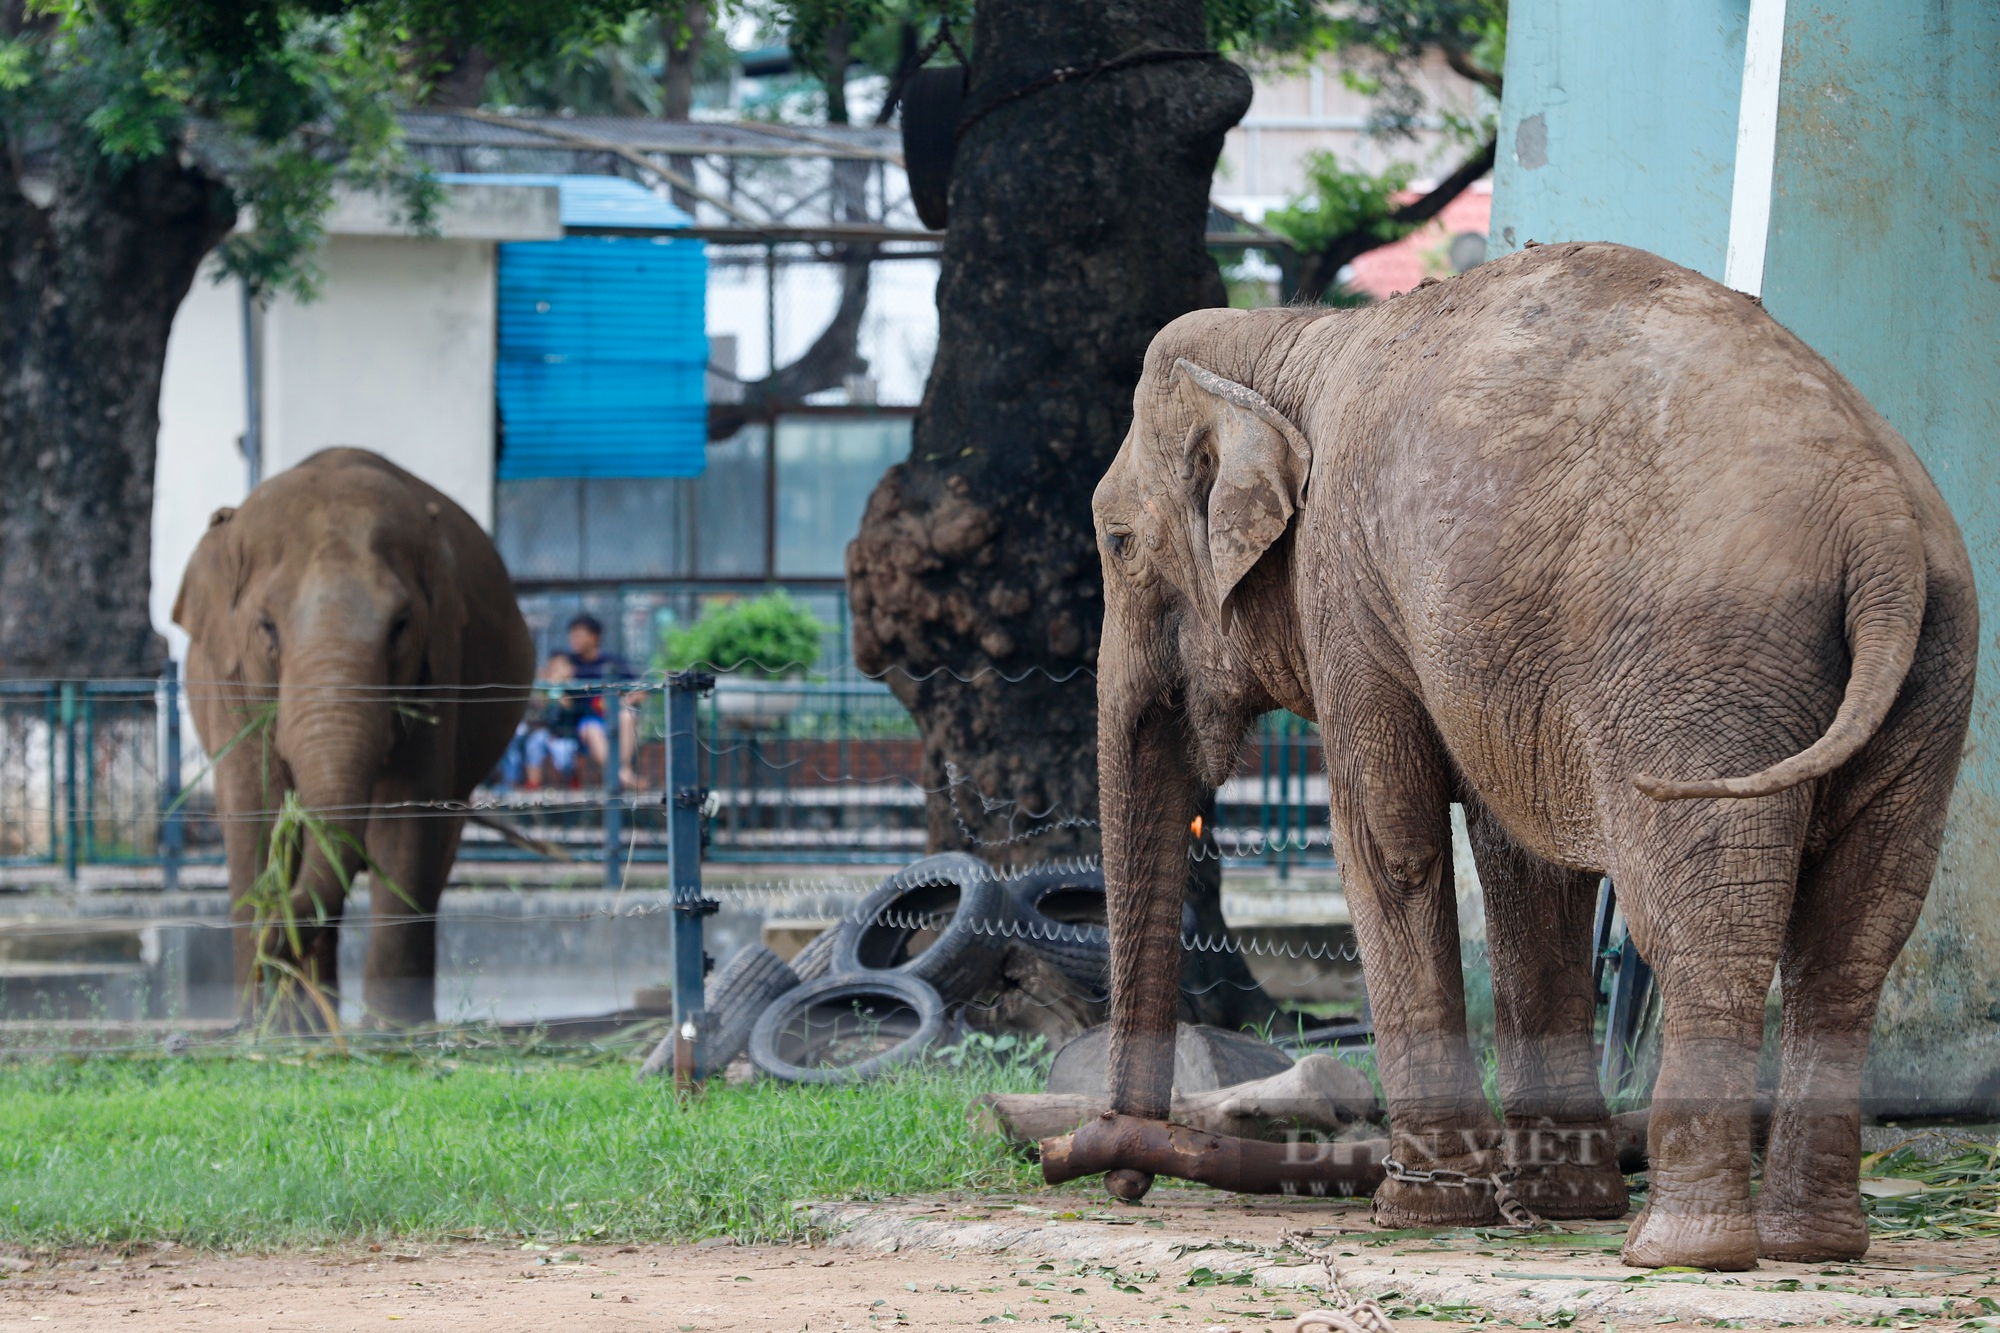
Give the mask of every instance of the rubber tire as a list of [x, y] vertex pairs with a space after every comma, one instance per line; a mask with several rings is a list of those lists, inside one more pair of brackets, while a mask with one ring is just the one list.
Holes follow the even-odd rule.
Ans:
[[839, 928], [835, 926], [824, 930], [805, 945], [790, 962], [791, 969], [801, 983], [817, 980], [828, 974], [832, 967]]
[[[768, 1006], [751, 1031], [748, 1055], [759, 1070], [783, 1082], [822, 1084], [845, 1084], [863, 1082], [917, 1058], [945, 1033], [945, 1004], [934, 989], [915, 976], [889, 971], [857, 976], [833, 974], [795, 988]], [[839, 1006], [872, 998], [890, 1000], [916, 1014], [916, 1029], [890, 1049], [850, 1065], [824, 1066], [794, 1064], [779, 1051], [779, 1038], [786, 1025], [817, 1006]]]
[[795, 971], [767, 947], [757, 944], [745, 947], [715, 973], [705, 988], [704, 1008], [707, 1021], [699, 1059], [704, 1073], [722, 1070], [745, 1049], [751, 1029], [772, 1002], [802, 984]]
[[[980, 998], [996, 985], [1010, 938], [1018, 932], [1009, 897], [989, 866], [967, 854], [954, 852], [925, 857], [889, 877], [842, 922], [835, 942], [831, 973], [903, 974], [927, 982], [949, 1006]], [[935, 911], [945, 889], [956, 890], [949, 916], [932, 942], [913, 957], [904, 952], [914, 932], [905, 921]]]
[[1095, 1000], [1108, 998], [1110, 982], [1110, 946], [1108, 925], [1085, 925], [1046, 915], [1038, 904], [1050, 895], [1066, 891], [1097, 896], [1099, 910], [1091, 915], [1103, 915], [1104, 879], [1101, 870], [1066, 872], [1049, 870], [1030, 872], [1008, 880], [1005, 885], [1016, 920], [1018, 934]]
[[[738, 952], [709, 978], [705, 988], [702, 1026], [698, 1049], [697, 1078], [720, 1072], [744, 1050], [752, 1027], [771, 1002], [802, 984], [793, 969], [768, 948], [753, 943]], [[640, 1068], [641, 1079], [665, 1072], [672, 1064], [675, 1033], [670, 1029]]]

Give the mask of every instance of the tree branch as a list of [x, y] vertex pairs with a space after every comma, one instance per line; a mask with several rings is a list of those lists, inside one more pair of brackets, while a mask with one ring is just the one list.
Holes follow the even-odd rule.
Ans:
[[1447, 44], [1441, 47], [1447, 66], [1462, 77], [1485, 87], [1497, 100], [1502, 94], [1502, 75], [1475, 64], [1462, 49]]
[[[1340, 269], [1361, 255], [1399, 239], [1400, 235], [1384, 239], [1377, 231], [1375, 222], [1335, 237], [1320, 250], [1301, 252], [1297, 298], [1308, 303], [1317, 303], [1336, 280]], [[1498, 140], [1491, 139], [1426, 194], [1394, 210], [1383, 220], [1410, 231], [1434, 218], [1448, 205], [1493, 168]]]
[[812, 345], [800, 358], [757, 380], [744, 382], [742, 402], [710, 405], [708, 435], [711, 441], [727, 439], [749, 422], [772, 420], [780, 411], [800, 405], [809, 394], [841, 386], [849, 375], [866, 374], [870, 364], [858, 354], [858, 333], [869, 295], [871, 262], [878, 248], [872, 245], [849, 246], [844, 256], [841, 297], [834, 316]]

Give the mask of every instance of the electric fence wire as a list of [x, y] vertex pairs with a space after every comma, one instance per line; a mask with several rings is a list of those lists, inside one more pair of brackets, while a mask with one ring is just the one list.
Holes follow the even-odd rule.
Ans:
[[[606, 682], [483, 682], [436, 684], [295, 683], [251, 682], [228, 678], [188, 677], [178, 680], [180, 691], [195, 698], [235, 698], [247, 693], [275, 699], [281, 692], [309, 691], [321, 697], [376, 698], [387, 693], [432, 699], [458, 693], [475, 702], [509, 701], [555, 690], [584, 694], [613, 695], [664, 692], [677, 672], [649, 671], [631, 680]], [[990, 664], [967, 673], [942, 664], [921, 672], [895, 666], [878, 673], [855, 670], [857, 680], [885, 684], [893, 677], [921, 685], [942, 677], [968, 686], [995, 680], [1005, 684], [1020, 684], [1040, 678], [1057, 685], [1081, 678], [1096, 679], [1095, 668], [1082, 664], [1058, 671], [1037, 663], [1014, 672]], [[132, 698], [151, 694], [161, 687], [161, 677], [36, 677], [8, 679], [0, 690], [0, 698], [71, 688], [101, 698]], [[810, 688], [815, 683], [781, 678], [786, 670], [809, 670], [810, 664], [796, 661], [774, 669], [759, 662], [759, 684], [776, 689]], [[743, 664], [725, 668], [701, 663], [697, 669], [716, 676], [719, 681], [731, 681]]]
[[[825, 923], [828, 930], [846, 925], [916, 934], [956, 922], [974, 934], [1033, 943], [1109, 944], [1109, 927], [1086, 923], [1024, 921], [1011, 916], [960, 919], [952, 912], [900, 912], [888, 907], [865, 915], [855, 903]], [[617, 902], [611, 907], [580, 907], [556, 911], [490, 912], [471, 909], [425, 913], [399, 913], [389, 920], [393, 925], [435, 924], [533, 927], [594, 921], [632, 921], [668, 915], [674, 910], [671, 890], [623, 889], [618, 897], [653, 895], [656, 901]], [[157, 930], [180, 928], [220, 931], [273, 929], [285, 923], [276, 919], [248, 920], [182, 915], [150, 917], [98, 917], [72, 920], [0, 922], [9, 938], [71, 937], [88, 928]], [[1358, 946], [1350, 939], [1334, 944], [1256, 938], [1253, 927], [1227, 934], [1181, 933], [1182, 951], [1304, 961], [1358, 963]], [[750, 885], [709, 885], [704, 893], [724, 905], [752, 903], [769, 912], [777, 904], [823, 904], [830, 899], [863, 897], [870, 889], [843, 879]], [[1043, 863], [1010, 873], [991, 873], [986, 882], [1006, 882], [1016, 876], [1048, 877], [1089, 872], [1088, 858]], [[330, 913], [324, 916], [301, 916], [294, 923], [301, 927], [339, 926], [343, 917]]]

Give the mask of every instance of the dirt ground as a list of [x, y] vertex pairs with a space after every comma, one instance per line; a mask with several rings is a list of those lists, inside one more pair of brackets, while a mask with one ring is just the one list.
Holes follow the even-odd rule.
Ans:
[[[682, 1331], [944, 1329], [1035, 1324], [1053, 1328], [1143, 1324], [1160, 1328], [1288, 1327], [1270, 1316], [1275, 1306], [1237, 1288], [1182, 1289], [1095, 1276], [1074, 1276], [984, 1256], [949, 1257], [936, 1253], [871, 1254], [825, 1249], [702, 1247], [569, 1248], [536, 1255], [505, 1247], [474, 1243], [379, 1254], [363, 1251], [242, 1257], [180, 1255], [71, 1257], [50, 1273], [39, 1270], [0, 1284], [0, 1331], [206, 1328], [376, 1330], [398, 1320], [413, 1330], [475, 1328], [496, 1333], [546, 1333], [550, 1328], [643, 1327]], [[1445, 1328], [1450, 1325], [1398, 1320], [1397, 1329]], [[1282, 1307], [1301, 1313], [1312, 1305], [1293, 1301]]]
[[1029, 1325], [1083, 1330], [1141, 1326], [1284, 1333], [1295, 1315], [1316, 1307], [1325, 1255], [1352, 1289], [1380, 1295], [1409, 1333], [1456, 1327], [1484, 1315], [1529, 1327], [1605, 1328], [1659, 1322], [1764, 1327], [1820, 1322], [1930, 1328], [1982, 1313], [1977, 1297], [2000, 1293], [2000, 1242], [1883, 1243], [1860, 1265], [1776, 1265], [1739, 1275], [1640, 1274], [1616, 1265], [1619, 1224], [1591, 1224], [1537, 1237], [1462, 1232], [1439, 1238], [1374, 1232], [1362, 1206], [1328, 1201], [1245, 1200], [1195, 1191], [1163, 1191], [1140, 1209], [1028, 1199], [906, 1200], [818, 1209], [829, 1239], [809, 1247], [543, 1246], [486, 1240], [242, 1256], [157, 1248], [0, 1260], [0, 1333], [66, 1329], [303, 1329], [456, 1328], [543, 1333], [550, 1327], [824, 1331]]

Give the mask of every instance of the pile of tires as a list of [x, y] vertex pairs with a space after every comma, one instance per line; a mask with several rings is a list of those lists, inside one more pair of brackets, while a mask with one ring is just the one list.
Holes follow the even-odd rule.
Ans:
[[[944, 1037], [957, 1010], [991, 992], [1012, 949], [1026, 946], [1041, 954], [1077, 988], [1100, 999], [1108, 992], [1109, 940], [1101, 871], [1037, 871], [1005, 878], [969, 854], [929, 856], [891, 875], [844, 919], [812, 941], [788, 963], [758, 944], [742, 950], [710, 978], [705, 998], [706, 1018], [697, 1044], [702, 1073], [716, 1073], [745, 1052], [758, 1071], [782, 1081], [850, 1084], [915, 1060]], [[656, 1073], [671, 1061], [671, 1034], [641, 1070]]]

